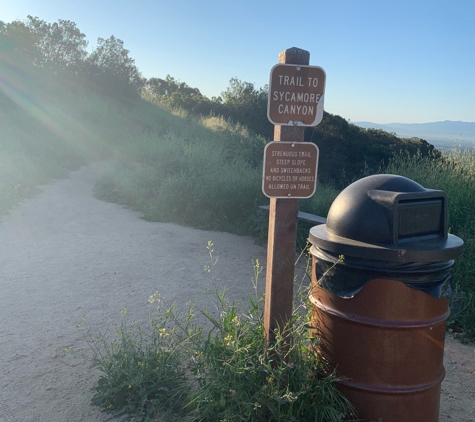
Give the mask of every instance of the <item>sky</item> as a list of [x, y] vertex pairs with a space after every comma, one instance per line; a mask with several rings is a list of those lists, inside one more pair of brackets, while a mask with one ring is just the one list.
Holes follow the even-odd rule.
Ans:
[[342, 116], [352, 122], [367, 121], [378, 123], [421, 123], [448, 120], [475, 121], [475, 1], [471, 0], [310, 0], [241, 0], [230, 1], [222, 0], [137, 0], [133, 1], [117, 0], [0, 0], [0, 21], [9, 22], [32, 15], [51, 23], [61, 19], [73, 21], [88, 38], [90, 52], [94, 49], [98, 37], [107, 38], [112, 35], [121, 39], [144, 76], [163, 78], [168, 75], [199, 89], [207, 97], [217, 96], [229, 86], [230, 79], [234, 77], [260, 88], [269, 83], [270, 70], [277, 63], [279, 52], [295, 46], [310, 52], [310, 65], [322, 67], [326, 71], [325, 111]]

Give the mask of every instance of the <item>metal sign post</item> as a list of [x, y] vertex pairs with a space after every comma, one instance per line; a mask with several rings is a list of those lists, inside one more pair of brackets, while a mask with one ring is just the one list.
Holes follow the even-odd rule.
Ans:
[[264, 159], [263, 180], [263, 193], [270, 198], [264, 322], [265, 334], [269, 343], [274, 342], [277, 329], [284, 337], [284, 348], [288, 343], [293, 303], [294, 270], [296, 251], [297, 219], [299, 211], [299, 198], [307, 198], [313, 195], [316, 186], [318, 155], [318, 148], [314, 144], [303, 142], [305, 126], [317, 126], [323, 118], [323, 103], [326, 75], [321, 67], [309, 66], [310, 52], [297, 48], [292, 48], [279, 53], [279, 64], [272, 68], [270, 78], [268, 108], [268, 119], [275, 125], [274, 140], [266, 146]]

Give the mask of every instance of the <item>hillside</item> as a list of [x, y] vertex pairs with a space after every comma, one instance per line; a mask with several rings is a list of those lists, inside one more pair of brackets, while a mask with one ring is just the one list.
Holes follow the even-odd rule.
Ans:
[[331, 183], [341, 189], [356, 179], [371, 174], [376, 173], [389, 162], [392, 157], [401, 153], [412, 155], [419, 153], [423, 156], [438, 158], [441, 154], [430, 144], [421, 138], [401, 138], [392, 133], [387, 132], [381, 129], [365, 129], [349, 122], [340, 116], [325, 113], [324, 119], [319, 126], [307, 130], [306, 136], [308, 140], [316, 143], [320, 150], [319, 175], [322, 181]]
[[[199, 90], [172, 78], [143, 78], [122, 41], [113, 36], [106, 39], [100, 38], [90, 54], [86, 49], [85, 37], [73, 22], [60, 20], [54, 25], [28, 15], [27, 20], [0, 24], [0, 71], [2, 75], [0, 90], [2, 162], [7, 163], [0, 167], [2, 206], [4, 212], [39, 184], [95, 159], [113, 156], [117, 168], [103, 177], [97, 191], [102, 197], [141, 209], [149, 219], [165, 219], [201, 227], [246, 232], [252, 226], [256, 207], [266, 201], [259, 190], [264, 146], [273, 137], [273, 127], [267, 119], [267, 88], [256, 88], [253, 84], [232, 79], [228, 88], [217, 98], [207, 99]], [[363, 175], [375, 173], [395, 154], [402, 152], [412, 155], [419, 152], [424, 156], [438, 156], [433, 146], [420, 139], [403, 139], [381, 130], [365, 129], [349, 123], [342, 117], [326, 113], [321, 125], [306, 130], [305, 139], [316, 143], [320, 149], [319, 190], [326, 184], [340, 189]], [[302, 201], [303, 209], [315, 212], [318, 207], [313, 201]], [[236, 198], [236, 206], [231, 205], [230, 197]]]

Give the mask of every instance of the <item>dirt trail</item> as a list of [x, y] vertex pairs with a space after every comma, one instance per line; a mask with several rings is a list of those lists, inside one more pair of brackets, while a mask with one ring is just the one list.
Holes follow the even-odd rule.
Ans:
[[[89, 406], [92, 385], [97, 373], [87, 362], [64, 353], [65, 347], [88, 348], [77, 325], [85, 314], [89, 328], [94, 331], [126, 306], [131, 319], [146, 315], [154, 306], [147, 303], [148, 296], [158, 289], [167, 301], [185, 302], [196, 297], [204, 301], [203, 288], [210, 284], [209, 276], [202, 270], [208, 259], [206, 245], [210, 239], [215, 245], [218, 274], [234, 298], [244, 300], [252, 291], [252, 259], [258, 258], [265, 264], [265, 248], [254, 244], [253, 239], [217, 232], [202, 231], [170, 224], [148, 222], [140, 218], [140, 214], [114, 204], [103, 202], [92, 197], [91, 191], [101, 169], [96, 166], [88, 166], [71, 173], [70, 177], [42, 187], [38, 195], [21, 203], [7, 215], [0, 218], [0, 422], [96, 422], [108, 420], [107, 416]], [[475, 422], [475, 345], [465, 346], [449, 337], [446, 346], [446, 379], [442, 386], [441, 421]]]

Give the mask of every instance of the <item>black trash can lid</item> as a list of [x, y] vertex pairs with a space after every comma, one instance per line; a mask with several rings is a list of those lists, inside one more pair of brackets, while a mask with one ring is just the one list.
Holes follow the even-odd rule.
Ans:
[[326, 224], [314, 227], [310, 230], [310, 242], [314, 245], [330, 252], [361, 258], [397, 262], [438, 262], [453, 259], [462, 253], [463, 240], [447, 233], [447, 200], [445, 192], [425, 188], [410, 179], [395, 175], [384, 174], [370, 176], [359, 180], [343, 190], [333, 203], [329, 211]]

